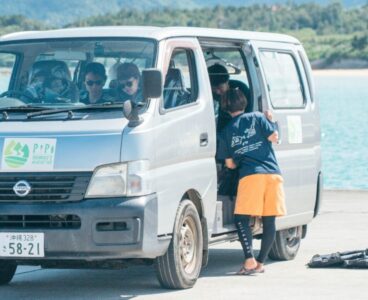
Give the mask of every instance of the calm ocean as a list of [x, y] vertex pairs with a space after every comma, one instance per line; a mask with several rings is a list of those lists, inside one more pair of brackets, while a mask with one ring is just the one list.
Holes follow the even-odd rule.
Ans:
[[[320, 109], [322, 133], [322, 158], [324, 178], [324, 187], [331, 189], [364, 189], [368, 190], [368, 72], [344, 72], [345, 71], [315, 72], [314, 76], [316, 85], [317, 96], [320, 102]], [[4, 82], [0, 81], [0, 90], [4, 90]], [[2, 75], [0, 71], [0, 79]]]
[[337, 73], [329, 72], [330, 74], [315, 72], [314, 77], [316, 85], [316, 90], [320, 103], [320, 108], [322, 135], [322, 168], [324, 175], [324, 184], [325, 188], [334, 189], [368, 189], [368, 72], [347, 72], [342, 71]]

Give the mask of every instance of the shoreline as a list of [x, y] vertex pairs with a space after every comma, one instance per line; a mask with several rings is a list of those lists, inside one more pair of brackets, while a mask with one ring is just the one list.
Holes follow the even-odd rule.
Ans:
[[358, 192], [368, 192], [368, 189], [348, 189], [344, 188], [340, 189], [336, 188], [324, 188], [321, 190], [328, 192], [356, 192], [360, 193]]
[[368, 76], [368, 68], [366, 69], [316, 69], [312, 70], [312, 74], [316, 76]]
[[321, 192], [335, 192], [352, 193], [368, 193], [368, 189], [340, 189], [334, 188], [336, 189], [332, 188], [325, 188], [321, 190], [323, 191]]

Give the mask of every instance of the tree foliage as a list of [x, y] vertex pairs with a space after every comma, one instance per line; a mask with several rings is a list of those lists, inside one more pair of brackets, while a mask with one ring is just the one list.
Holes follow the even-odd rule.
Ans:
[[[323, 59], [331, 59], [356, 58], [368, 60], [368, 5], [347, 9], [342, 6], [341, 2], [331, 2], [327, 5], [323, 6], [315, 3], [295, 4], [295, 1], [289, 1], [289, 4], [277, 5], [256, 4], [248, 6], [217, 6], [210, 8], [184, 9], [175, 9], [169, 8], [148, 10], [128, 9], [119, 10], [114, 13], [105, 13], [87, 18], [82, 18], [76, 22], [67, 25], [67, 27], [90, 26], [123, 25], [174, 26], [180, 26], [222, 28], [255, 31], [266, 31], [284, 33], [295, 36], [303, 42], [309, 56], [312, 60]], [[22, 30], [34, 30], [46, 28], [43, 24], [33, 21], [21, 16], [0, 17], [1, 33]]]

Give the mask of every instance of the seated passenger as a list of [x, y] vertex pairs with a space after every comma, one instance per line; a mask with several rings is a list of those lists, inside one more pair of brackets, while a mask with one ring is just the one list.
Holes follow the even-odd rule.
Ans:
[[141, 75], [139, 70], [137, 66], [133, 63], [123, 63], [117, 67], [117, 73], [118, 87], [117, 91], [118, 97], [118, 101], [123, 101], [130, 100], [135, 103], [137, 103], [143, 100], [141, 85]]
[[[249, 102], [250, 96], [249, 98], [250, 93], [249, 88], [243, 82], [236, 80], [230, 80], [229, 74], [227, 70], [223, 65], [217, 63], [207, 68], [208, 70], [213, 95], [214, 103], [215, 114], [217, 122], [217, 127], [220, 132], [232, 118], [227, 112], [222, 109], [223, 105], [221, 104], [223, 100], [224, 96], [230, 89], [234, 89], [239, 88]], [[249, 106], [250, 110], [251, 108], [250, 104]]]
[[41, 70], [40, 70], [36, 72], [35, 72], [32, 77], [31, 76], [30, 82], [26, 88], [24, 95], [25, 96], [23, 100], [27, 102], [31, 99], [35, 102], [39, 102], [44, 95], [44, 83], [46, 79], [47, 75], [45, 71]]
[[[78, 101], [79, 97], [78, 89], [74, 82], [72, 81], [70, 71], [67, 65], [64, 61], [56, 60], [41, 60], [34, 63], [29, 71], [29, 82], [25, 92], [25, 97], [29, 99], [32, 102], [45, 102], [51, 99], [45, 99], [45, 85], [47, 80], [49, 85], [50, 82], [56, 78], [60, 79], [65, 86], [62, 91], [58, 96], [59, 99], [53, 97], [52, 101], [61, 99], [68, 102], [74, 102]], [[51, 91], [49, 88], [49, 92]]]
[[213, 97], [214, 103], [215, 114], [217, 126], [218, 131], [221, 131], [227, 124], [231, 120], [231, 116], [225, 111], [221, 109], [221, 103], [226, 94], [230, 90], [229, 79], [230, 77], [226, 68], [219, 64], [214, 64], [207, 69], [209, 74]]
[[80, 98], [80, 102], [87, 104], [98, 104], [106, 102], [112, 102], [115, 100], [109, 91], [102, 89], [105, 83], [107, 78], [105, 68], [101, 63], [96, 62], [92, 62], [87, 65], [85, 69], [85, 78], [84, 82], [85, 84], [86, 90], [82, 92]]
[[60, 100], [67, 89], [68, 85], [66, 79], [62, 78], [54, 77], [50, 77], [45, 80], [44, 85], [44, 94], [46, 102], [51, 102], [56, 100]]

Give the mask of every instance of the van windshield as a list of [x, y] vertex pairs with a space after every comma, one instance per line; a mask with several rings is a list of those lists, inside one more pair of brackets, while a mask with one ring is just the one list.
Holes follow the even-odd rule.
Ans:
[[31, 41], [0, 44], [0, 110], [6, 109], [29, 108], [30, 110], [47, 109], [73, 108], [82, 106], [113, 107], [127, 100], [137, 103], [142, 101], [141, 73], [143, 69], [154, 67], [156, 46], [154, 41], [146, 39], [121, 39], [111, 38], [97, 39], [89, 38], [87, 39], [72, 39]]

